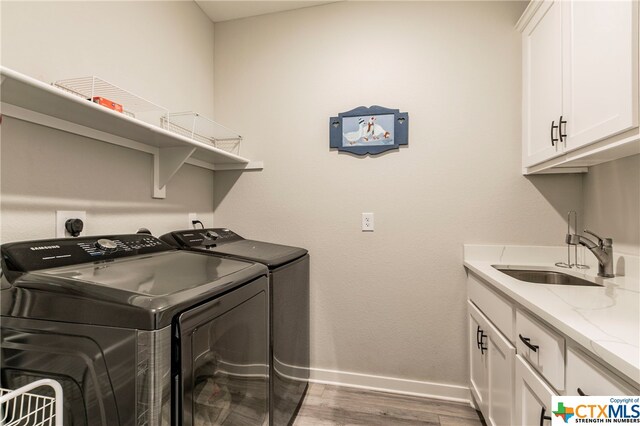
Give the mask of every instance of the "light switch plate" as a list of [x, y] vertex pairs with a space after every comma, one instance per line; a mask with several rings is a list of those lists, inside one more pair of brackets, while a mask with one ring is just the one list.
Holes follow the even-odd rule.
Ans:
[[369, 212], [365, 214], [363, 211], [362, 216], [362, 231], [374, 231], [374, 213]]
[[72, 219], [76, 218], [82, 220], [84, 224], [84, 228], [81, 235], [87, 235], [87, 230], [86, 211], [56, 211], [56, 238], [60, 238], [71, 237], [71, 235], [66, 231], [65, 227], [65, 223], [68, 219]]

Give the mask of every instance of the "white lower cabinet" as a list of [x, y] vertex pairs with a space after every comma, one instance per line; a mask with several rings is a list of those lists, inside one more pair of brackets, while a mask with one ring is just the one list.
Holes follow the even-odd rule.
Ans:
[[488, 409], [488, 368], [487, 357], [483, 348], [486, 347], [486, 341], [483, 336], [484, 328], [486, 328], [484, 318], [470, 301], [468, 302], [469, 308], [469, 340], [470, 362], [470, 388], [479, 409], [485, 414]]
[[515, 301], [490, 289], [490, 284], [470, 273], [468, 281], [468, 309], [470, 364], [470, 391], [488, 425], [531, 425], [538, 426], [551, 425], [552, 395], [590, 395], [594, 396], [613, 395], [627, 396], [640, 395], [637, 383], [620, 377], [605, 363], [590, 356], [564, 334], [551, 327], [537, 316], [517, 305]]
[[493, 325], [477, 308], [472, 302], [468, 302], [470, 331], [469, 336], [470, 360], [470, 382], [472, 392], [485, 418], [487, 424], [496, 426], [513, 424], [513, 379], [515, 352], [515, 348]]
[[515, 354], [515, 348], [496, 330], [491, 330], [488, 334], [488, 349], [489, 395], [490, 407], [488, 413], [487, 423], [493, 425], [502, 425], [513, 424], [512, 421], [514, 394], [513, 385]]
[[530, 366], [520, 355], [517, 354], [515, 364], [515, 418], [513, 424], [526, 426], [533, 425], [547, 425], [551, 424], [552, 396], [557, 394]]
[[579, 350], [572, 348], [567, 348], [566, 385], [566, 395], [576, 396], [581, 395], [601, 396], [606, 395], [640, 395], [639, 391], [615, 376], [589, 359], [588, 355], [582, 354]]

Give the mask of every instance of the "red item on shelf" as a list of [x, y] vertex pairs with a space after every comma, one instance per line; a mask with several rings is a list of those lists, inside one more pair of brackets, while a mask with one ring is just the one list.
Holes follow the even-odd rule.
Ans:
[[123, 109], [122, 105], [111, 101], [111, 100], [101, 97], [96, 96], [92, 98], [92, 101], [108, 108], [122, 113]]

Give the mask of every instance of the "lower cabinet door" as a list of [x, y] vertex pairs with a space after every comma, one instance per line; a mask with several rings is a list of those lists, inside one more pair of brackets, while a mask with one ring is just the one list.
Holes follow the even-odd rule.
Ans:
[[513, 424], [529, 426], [551, 425], [552, 396], [558, 394], [548, 385], [544, 381], [520, 355], [517, 354], [515, 364], [515, 418]]
[[621, 396], [626, 395], [638, 395], [639, 391], [615, 376], [590, 360], [588, 356], [573, 348], [567, 348], [567, 357], [566, 380], [567, 385], [566, 395], [590, 395], [594, 396], [613, 395]]
[[513, 400], [514, 390], [513, 385], [515, 352], [515, 348], [479, 310], [473, 303], [469, 302], [469, 320], [470, 332], [469, 336], [470, 358], [470, 386], [474, 397], [488, 425], [498, 426], [513, 424]]
[[513, 412], [514, 392], [514, 377], [515, 347], [505, 338], [489, 323], [489, 330], [487, 333], [489, 389], [489, 410], [486, 416], [487, 424], [497, 426], [514, 424], [512, 417]]
[[487, 344], [485, 320], [476, 307], [470, 302], [468, 302], [469, 316], [469, 335], [470, 369], [470, 385], [471, 391], [479, 409], [485, 414], [488, 409], [489, 394], [488, 391], [488, 367], [486, 354], [487, 352], [486, 342]]

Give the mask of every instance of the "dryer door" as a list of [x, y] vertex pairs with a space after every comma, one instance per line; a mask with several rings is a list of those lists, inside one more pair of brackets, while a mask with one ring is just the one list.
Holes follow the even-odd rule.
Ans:
[[268, 303], [268, 282], [265, 276], [180, 315], [176, 324], [180, 350], [180, 365], [173, 380], [179, 388], [175, 394], [178, 398], [175, 422], [184, 426], [243, 425], [268, 425], [269, 355]]

